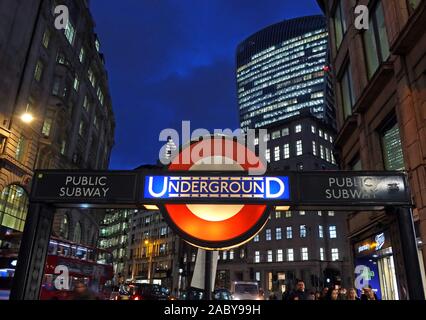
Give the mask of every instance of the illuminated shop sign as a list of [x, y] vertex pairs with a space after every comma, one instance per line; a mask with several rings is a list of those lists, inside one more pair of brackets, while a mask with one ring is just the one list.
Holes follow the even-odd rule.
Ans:
[[144, 198], [149, 199], [195, 198], [197, 197], [226, 199], [229, 198], [251, 198], [266, 199], [289, 200], [289, 179], [287, 176], [265, 177], [266, 176], [258, 177], [254, 176], [250, 177], [205, 176], [145, 176]]
[[386, 248], [390, 246], [390, 242], [388, 238], [385, 234], [385, 232], [381, 232], [383, 233], [378, 234], [373, 237], [367, 239], [360, 243], [356, 244], [355, 248], [356, 250], [356, 254], [360, 254], [363, 255], [367, 254], [371, 254], [382, 249]]

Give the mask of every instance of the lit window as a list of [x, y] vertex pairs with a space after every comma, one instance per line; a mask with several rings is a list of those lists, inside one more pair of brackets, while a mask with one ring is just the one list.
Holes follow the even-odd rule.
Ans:
[[320, 155], [321, 159], [324, 159], [325, 158], [324, 153], [324, 148], [321, 144], [320, 146]]
[[286, 136], [289, 135], [289, 128], [286, 128], [282, 129], [282, 136]]
[[255, 236], [253, 240], [255, 242], [259, 242], [259, 235], [258, 234], [256, 235]]
[[317, 154], [316, 141], [312, 141], [312, 151], [314, 156], [318, 155]]
[[333, 138], [330, 134], [329, 139], [330, 143], [333, 143]]
[[324, 248], [320, 248], [320, 260], [323, 261], [325, 260], [325, 253]]
[[63, 155], [65, 155], [66, 151], [66, 141], [64, 140], [61, 141], [60, 149], [60, 153]]
[[242, 260], [245, 256], [245, 251], [246, 250], [242, 249], [240, 251], [240, 257]]
[[234, 259], [234, 251], [232, 248], [229, 252], [229, 259], [232, 260]]
[[255, 251], [254, 263], [260, 263], [260, 251]]
[[308, 254], [308, 249], [307, 247], [303, 247], [302, 249], [301, 247], [301, 260], [303, 261], [307, 261], [309, 259]]
[[284, 147], [284, 159], [288, 159], [290, 156], [290, 149], [289, 144], [285, 144]]
[[334, 261], [339, 260], [339, 252], [338, 248], [332, 248], [331, 251], [331, 257], [332, 261]]
[[304, 211], [299, 211], [299, 213], [302, 217], [303, 216], [307, 213]]
[[301, 140], [297, 140], [299, 141], [296, 141], [296, 155], [298, 156], [302, 155], [303, 151], [302, 145], [302, 141]]
[[273, 252], [272, 250], [268, 250], [267, 253], [267, 262], [273, 262]]
[[299, 125], [296, 125], [295, 128], [295, 133], [300, 133], [302, 131], [302, 127], [299, 123]]
[[292, 214], [291, 211], [286, 211], [285, 216], [286, 218], [290, 218]]
[[311, 127], [311, 131], [314, 135], [316, 132], [316, 128], [313, 124]]
[[68, 41], [71, 45], [73, 45], [75, 36], [75, 29], [70, 19], [68, 19], [68, 22], [64, 33]]
[[97, 96], [99, 100], [101, 105], [103, 105], [104, 101], [104, 95], [100, 87], [98, 87], [97, 90]]
[[271, 239], [271, 229], [266, 229], [266, 241], [270, 241]]
[[95, 47], [98, 52], [100, 51], [100, 43], [98, 39], [96, 39], [95, 42]]
[[52, 122], [53, 122], [52, 118], [48, 117], [46, 118], [45, 118], [42, 129], [42, 132], [43, 136], [48, 137], [50, 136], [51, 126], [52, 128]]
[[283, 250], [281, 249], [277, 249], [277, 253], [276, 260], [278, 262], [282, 262], [283, 260]]
[[274, 140], [278, 138], [280, 138], [280, 131], [274, 131], [272, 134], [272, 140]]
[[277, 219], [281, 218], [281, 211], [276, 211], [275, 214], [275, 218]]
[[286, 238], [288, 239], [292, 239], [292, 227], [290, 226], [286, 228]]
[[334, 216], [335, 214], [335, 212], [333, 211], [328, 211], [328, 216]]
[[43, 72], [44, 65], [43, 64], [41, 60], [38, 60], [35, 67], [34, 75], [34, 79], [38, 82], [40, 82]]
[[279, 227], [277, 227], [276, 230], [276, 240], [281, 240], [282, 238], [282, 229]]
[[259, 143], [259, 139], [257, 136], [254, 140], [254, 144], [256, 147]]
[[46, 29], [43, 35], [42, 42], [43, 46], [46, 48], [48, 48], [50, 40], [50, 31], [47, 29]]
[[280, 150], [278, 146], [274, 148], [274, 161], [279, 161], [280, 159]]
[[90, 67], [88, 70], [88, 78], [93, 87], [95, 87], [96, 82], [96, 78], [92, 69]]
[[223, 251], [223, 260], [227, 260], [227, 251], [225, 251], [227, 250]]
[[294, 250], [292, 248], [288, 248], [290, 249], [287, 249], [287, 261], [294, 261]]
[[85, 51], [84, 47], [81, 47], [79, 54], [79, 59], [80, 63], [84, 63], [85, 57]]
[[381, 137], [382, 143], [382, 150], [384, 161], [384, 166], [386, 170], [404, 170], [405, 168], [403, 155], [401, 142], [399, 128], [397, 122], [393, 126], [387, 129], [383, 132]]
[[255, 275], [255, 280], [259, 282], [260, 282], [260, 272], [256, 272]]
[[83, 107], [88, 113], [90, 109], [90, 106], [89, 101], [87, 96], [85, 96], [83, 103]]
[[321, 225], [318, 226], [319, 230], [319, 238], [323, 238], [324, 234], [323, 233], [323, 226]]
[[270, 149], [266, 149], [265, 154], [266, 161], [269, 163], [270, 161]]
[[326, 161], [330, 162], [330, 150], [327, 148], [325, 148], [326, 160]]
[[318, 216], [322, 216], [322, 211], [318, 211]]
[[319, 136], [322, 137], [323, 137], [323, 132], [320, 128], [319, 130]]
[[74, 90], [77, 91], [79, 90], [79, 80], [77, 75], [75, 75], [73, 85]]
[[25, 153], [27, 144], [27, 139], [23, 136], [21, 135], [17, 143], [15, 154], [15, 159], [22, 162], [24, 158]]
[[325, 131], [324, 133], [324, 139], [327, 140], [328, 140], [328, 135]]
[[306, 225], [300, 225], [300, 238], [305, 238], [306, 236], [306, 232], [307, 234], [306, 229]]
[[85, 132], [85, 126], [84, 121], [80, 121], [79, 130], [79, 134], [80, 136], [84, 136]]
[[337, 233], [336, 226], [329, 226], [329, 238], [332, 239], [337, 238]]

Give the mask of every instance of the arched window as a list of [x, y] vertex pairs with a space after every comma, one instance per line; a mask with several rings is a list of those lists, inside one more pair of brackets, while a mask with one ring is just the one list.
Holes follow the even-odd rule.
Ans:
[[77, 221], [74, 231], [73, 241], [77, 243], [80, 243], [82, 239], [82, 232], [81, 223]]
[[59, 234], [61, 238], [68, 239], [69, 237], [69, 221], [68, 214], [65, 213], [61, 218], [59, 230]]
[[0, 225], [19, 231], [23, 231], [28, 208], [28, 196], [25, 190], [21, 187], [17, 185], [9, 185], [1, 192], [0, 197]]

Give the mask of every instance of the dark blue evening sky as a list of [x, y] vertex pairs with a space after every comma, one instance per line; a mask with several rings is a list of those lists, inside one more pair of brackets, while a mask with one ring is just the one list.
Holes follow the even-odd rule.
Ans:
[[113, 1], [91, 0], [92, 15], [96, 22], [96, 30], [101, 41], [101, 51], [105, 54], [111, 92], [116, 120], [115, 144], [110, 165], [111, 169], [132, 169], [142, 164], [152, 163], [156, 162], [161, 144], [158, 139], [160, 131], [165, 128], [172, 128], [180, 130], [182, 120], [190, 120], [192, 129], [205, 128], [211, 131], [216, 128], [239, 128], [235, 73], [235, 50], [238, 43], [257, 31], [269, 25], [283, 20], [305, 15], [319, 14], [320, 10], [315, 0], [117, 0]]

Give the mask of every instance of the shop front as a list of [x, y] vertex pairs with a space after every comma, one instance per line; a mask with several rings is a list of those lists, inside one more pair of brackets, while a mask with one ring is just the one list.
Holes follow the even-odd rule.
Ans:
[[379, 300], [399, 300], [400, 296], [395, 268], [395, 263], [391, 239], [388, 231], [383, 231], [365, 239], [359, 242], [354, 245], [355, 265], [355, 284], [360, 296], [364, 287], [371, 287]]

